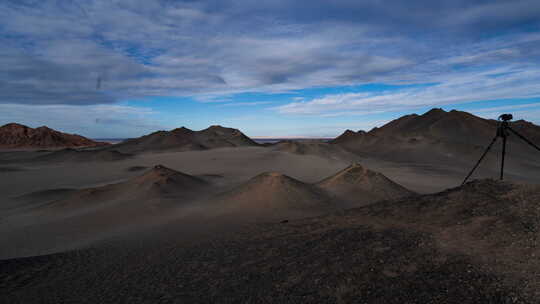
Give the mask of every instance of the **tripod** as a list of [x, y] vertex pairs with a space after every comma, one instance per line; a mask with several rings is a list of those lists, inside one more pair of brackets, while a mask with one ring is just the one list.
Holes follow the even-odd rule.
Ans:
[[480, 164], [481, 162], [495, 143], [498, 138], [502, 138], [502, 153], [500, 173], [500, 180], [503, 180], [506, 149], [506, 144], [509, 131], [517, 136], [533, 147], [540, 151], [540, 148], [525, 137], [510, 127], [509, 121], [513, 119], [512, 114], [501, 114], [498, 119], [500, 122], [495, 136], [491, 142], [485, 150], [480, 158], [472, 169], [462, 182], [462, 185], [464, 185]]

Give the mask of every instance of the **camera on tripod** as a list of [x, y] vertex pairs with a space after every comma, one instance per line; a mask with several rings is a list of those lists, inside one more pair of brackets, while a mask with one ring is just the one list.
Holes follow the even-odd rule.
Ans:
[[469, 178], [477, 168], [481, 162], [497, 140], [498, 138], [502, 138], [502, 152], [500, 172], [500, 180], [503, 180], [504, 175], [504, 171], [506, 148], [507, 138], [509, 134], [507, 131], [509, 131], [533, 147], [540, 151], [540, 148], [518, 132], [511, 128], [509, 123], [513, 118], [513, 114], [503, 114], [498, 117], [498, 119], [500, 122], [496, 132], [495, 136], [473, 168], [465, 178], [462, 183], [462, 185], [466, 183]]
[[502, 121], [507, 122], [513, 119], [513, 115], [511, 114], [504, 114], [500, 115], [498, 119]]

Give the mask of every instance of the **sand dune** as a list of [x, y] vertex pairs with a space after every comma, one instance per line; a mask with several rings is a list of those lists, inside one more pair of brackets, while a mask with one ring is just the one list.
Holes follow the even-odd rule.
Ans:
[[196, 177], [170, 169], [161, 165], [156, 165], [155, 167], [149, 170], [140, 176], [130, 180], [122, 185], [127, 186], [132, 186], [137, 188], [137, 192], [142, 192], [153, 195], [182, 195], [191, 192], [195, 192], [203, 187], [207, 186], [207, 182]]
[[[126, 235], [151, 225], [162, 224], [172, 219], [182, 218], [191, 212], [192, 202], [209, 196], [214, 191], [209, 183], [199, 178], [158, 165], [140, 175], [121, 182], [102, 186], [77, 189], [53, 189], [34, 192], [18, 197], [13, 201], [2, 204], [0, 226], [3, 236], [0, 252], [0, 257], [9, 257], [73, 249], [106, 239], [120, 233]], [[25, 241], [30, 234], [34, 240], [31, 242]]]
[[23, 148], [46, 148], [69, 147], [100, 146], [109, 145], [106, 143], [94, 141], [79, 135], [63, 133], [44, 126], [35, 129], [19, 124], [11, 123], [0, 127], [0, 148], [4, 149]]
[[175, 202], [180, 204], [184, 201], [196, 197], [199, 192], [208, 186], [207, 182], [199, 178], [170, 169], [161, 165], [157, 165], [141, 175], [122, 182], [97, 187], [78, 189], [54, 189], [35, 192], [18, 197], [16, 201], [23, 202], [18, 206], [25, 206], [25, 211], [31, 207], [35, 207], [34, 211], [38, 213], [38, 217], [45, 217], [44, 213], [52, 214], [56, 217], [77, 214], [83, 214], [87, 212], [93, 212], [98, 209], [114, 206], [121, 202], [128, 203], [123, 207], [126, 211], [132, 208], [148, 205], [154, 205], [156, 201], [167, 199], [173, 206]]
[[79, 190], [71, 195], [62, 202], [63, 205], [70, 205], [74, 202], [82, 202], [86, 201], [87, 203], [112, 201], [121, 199], [125, 200], [129, 199], [143, 203], [147, 200], [159, 198], [179, 198], [189, 196], [197, 193], [197, 191], [206, 186], [207, 182], [199, 178], [170, 169], [161, 165], [157, 165], [141, 175], [123, 182], [99, 187]]
[[325, 178], [316, 185], [334, 195], [341, 200], [348, 202], [348, 207], [356, 207], [372, 203], [381, 200], [393, 199], [413, 195], [413, 192], [394, 182], [382, 174], [365, 168], [359, 164], [355, 163], [332, 176]]
[[204, 150], [208, 149], [226, 147], [257, 146], [258, 144], [253, 141], [237, 129], [227, 128], [219, 126], [213, 126], [200, 131], [193, 131], [184, 127], [178, 128], [171, 131], [159, 131], [148, 135], [133, 139], [127, 140], [110, 148], [124, 152], [130, 153], [137, 152], [181, 151]]
[[274, 218], [306, 216], [325, 213], [337, 209], [336, 206], [324, 192], [309, 184], [304, 183], [281, 173], [271, 172], [267, 172], [256, 176], [245, 183], [215, 198], [217, 207], [225, 214], [243, 214], [247, 220], [276, 219]]

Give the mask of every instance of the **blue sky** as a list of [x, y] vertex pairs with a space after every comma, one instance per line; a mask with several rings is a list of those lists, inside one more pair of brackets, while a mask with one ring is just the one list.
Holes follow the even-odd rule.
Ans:
[[42, 125], [91, 137], [134, 137], [158, 130], [184, 126], [197, 130], [216, 124], [238, 128], [253, 137], [334, 137], [347, 129], [368, 130], [405, 114], [422, 113], [433, 107], [464, 110], [484, 117], [495, 118], [502, 112], [513, 112], [515, 117], [540, 123], [540, 2], [535, 0], [497, 1], [392, 1], [315, 0], [307, 1], [260, 0], [180, 1], [169, 0], [153, 1], [132, 0], [120, 1], [44, 1], [2, 0], [0, 7], [0, 124], [16, 121], [34, 127]]

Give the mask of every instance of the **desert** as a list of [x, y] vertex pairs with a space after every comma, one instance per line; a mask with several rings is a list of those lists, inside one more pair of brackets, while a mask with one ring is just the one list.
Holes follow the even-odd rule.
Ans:
[[[33, 149], [0, 152], [1, 161], [11, 170], [2, 170], [0, 228], [2, 236], [0, 249], [3, 297], [11, 303], [33, 302], [37, 297], [49, 303], [60, 297], [63, 301], [116, 302], [128, 298], [133, 302], [161, 301], [202, 302], [265, 302], [353, 301], [359, 297], [371, 301], [398, 303], [418, 300], [474, 303], [512, 298], [518, 303], [528, 303], [538, 296], [536, 235], [538, 230], [540, 166], [533, 150], [526, 144], [511, 138], [505, 182], [490, 179], [498, 174], [497, 152], [487, 159], [471, 181], [460, 187], [460, 182], [479, 155], [480, 148], [496, 130], [498, 123], [460, 112], [435, 109], [424, 114], [404, 117], [369, 132], [347, 132], [332, 141], [288, 141], [262, 146], [235, 129], [214, 126], [202, 131], [181, 130], [164, 131], [114, 145], [64, 150], [54, 146], [44, 152], [39, 144]], [[461, 114], [478, 134], [462, 142], [457, 130], [436, 127], [452, 119]], [[516, 128], [534, 139], [540, 127], [517, 121]], [[441, 154], [442, 146], [456, 146], [452, 154]], [[399, 132], [384, 132], [398, 124], [406, 124]], [[393, 160], [388, 156], [399, 151], [400, 157]]]
[[0, 304], [116, 303], [241, 304], [359, 303], [364, 304], [540, 304], [540, 0], [405, 0], [311, 0], [307, 1], [245, 0], [0, 0]]

